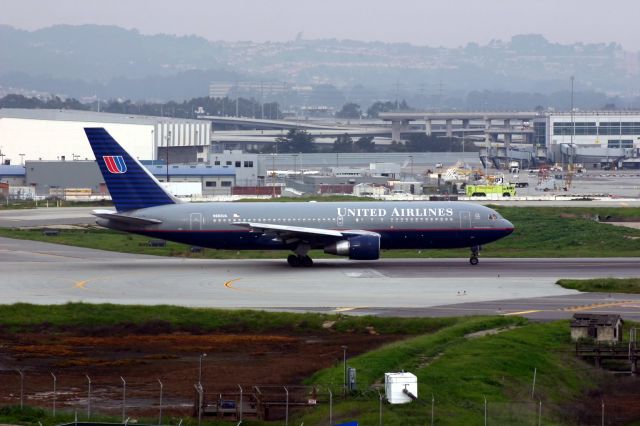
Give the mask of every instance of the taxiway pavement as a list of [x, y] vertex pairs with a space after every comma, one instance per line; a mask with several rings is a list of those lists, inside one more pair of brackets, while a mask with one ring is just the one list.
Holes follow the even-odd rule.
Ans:
[[341, 259], [318, 260], [313, 268], [290, 268], [284, 260], [214, 260], [171, 258], [125, 254], [31, 241], [0, 238], [0, 303], [28, 302], [41, 304], [75, 302], [137, 304], [168, 304], [185, 306], [345, 312], [356, 314], [434, 316], [480, 314], [514, 314], [543, 319], [567, 317], [580, 310], [595, 312], [625, 312], [625, 318], [640, 318], [640, 295], [585, 294], [559, 287], [554, 283], [558, 278], [621, 277], [637, 276], [640, 269], [636, 258], [569, 259], [482, 259], [477, 267], [469, 266], [467, 259], [389, 259], [373, 262], [355, 262]]

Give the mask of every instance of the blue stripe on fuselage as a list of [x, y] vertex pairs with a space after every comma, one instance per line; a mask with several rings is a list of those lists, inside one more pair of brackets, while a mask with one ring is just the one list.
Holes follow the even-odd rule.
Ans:
[[[453, 229], [441, 230], [407, 230], [403, 229], [393, 230], [373, 230], [381, 235], [381, 249], [439, 249], [466, 248], [476, 245], [483, 245], [495, 241], [508, 235], [513, 231], [509, 229], [493, 229], [473, 229], [457, 230]], [[208, 248], [236, 250], [272, 250], [291, 249], [295, 245], [288, 245], [274, 240], [272, 236], [268, 236], [243, 230], [233, 231], [177, 231], [173, 230], [161, 231], [127, 230], [146, 236], [174, 241], [190, 245]]]

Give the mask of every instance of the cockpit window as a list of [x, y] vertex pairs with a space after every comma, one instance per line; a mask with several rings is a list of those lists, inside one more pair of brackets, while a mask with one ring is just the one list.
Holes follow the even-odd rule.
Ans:
[[488, 219], [491, 220], [496, 220], [498, 219], [498, 215], [495, 213], [490, 213]]

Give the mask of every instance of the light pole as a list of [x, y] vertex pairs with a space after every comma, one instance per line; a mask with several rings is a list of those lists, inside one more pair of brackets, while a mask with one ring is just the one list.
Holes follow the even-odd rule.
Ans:
[[414, 164], [413, 159], [413, 155], [411, 155], [409, 156], [410, 160], [410, 169], [411, 179], [413, 179], [413, 174], [414, 176], [413, 169]]
[[571, 79], [571, 119], [572, 125], [571, 138], [571, 142], [570, 144], [571, 148], [569, 161], [570, 167], [571, 170], [573, 167], [573, 146], [575, 134], [575, 128], [574, 105], [574, 77], [572, 74]]
[[202, 368], [203, 358], [207, 356], [207, 354], [206, 353], [202, 353], [199, 358], [199, 366], [198, 383], [200, 387], [202, 383], [201, 381], [202, 379]]
[[166, 182], [169, 182], [169, 143], [171, 139], [171, 133], [170, 129], [167, 133], [166, 142], [165, 152], [166, 170]]

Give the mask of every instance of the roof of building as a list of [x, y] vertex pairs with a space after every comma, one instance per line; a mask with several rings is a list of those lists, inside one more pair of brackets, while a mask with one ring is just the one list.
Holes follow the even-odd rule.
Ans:
[[0, 176], [4, 176], [5, 177], [10, 176], [21, 177], [25, 176], [25, 167], [21, 165], [0, 165]]
[[126, 114], [109, 113], [92, 111], [57, 109], [33, 109], [11, 108], [0, 108], [0, 118], [10, 118], [39, 120], [62, 121], [92, 122], [103, 123], [139, 124], [146, 125], [154, 125], [157, 123], [195, 123], [202, 124], [203, 120], [193, 120], [168, 117], [162, 117]]
[[617, 325], [618, 321], [623, 322], [621, 316], [617, 314], [594, 314], [576, 313], [573, 317], [570, 326], [573, 327], [606, 326], [612, 327]]
[[[200, 166], [178, 165], [169, 165], [169, 176], [233, 176], [236, 174], [235, 167], [229, 166]], [[148, 170], [155, 175], [161, 177], [166, 175], [167, 169], [165, 165], [144, 165]]]

